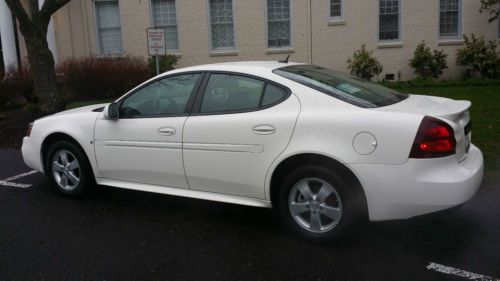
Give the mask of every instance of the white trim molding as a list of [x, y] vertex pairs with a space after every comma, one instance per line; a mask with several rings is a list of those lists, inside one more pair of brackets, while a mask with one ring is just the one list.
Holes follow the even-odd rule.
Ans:
[[380, 45], [386, 45], [390, 47], [391, 43], [399, 44], [397, 43], [402, 44], [403, 36], [402, 29], [402, 0], [397, 0], [398, 4], [398, 38], [394, 39], [381, 39], [380, 36], [380, 15], [381, 17], [380, 10], [380, 2], [383, 0], [378, 0], [377, 11], [378, 9], [377, 18], [377, 32], [376, 37], [377, 35], [377, 41], [382, 44]]
[[338, 24], [328, 24], [331, 25], [336, 25], [345, 24], [344, 15], [344, 0], [337, 0], [341, 2], [337, 4], [341, 5], [340, 6], [340, 15], [338, 16], [333, 16], [331, 15], [332, 3], [333, 0], [328, 0], [328, 10], [327, 8], [329, 23], [340, 23]]
[[[228, 0], [231, 1], [231, 7], [232, 11], [231, 15], [231, 19], [233, 38], [233, 46], [229, 47], [214, 47], [213, 44], [212, 24], [211, 11], [211, 6], [210, 1], [212, 1], [213, 0], [208, 0], [206, 1], [207, 7], [208, 29], [209, 46], [210, 50], [210, 56], [214, 56], [212, 54], [230, 53], [230, 52], [234, 53], [237, 49], [236, 30], [234, 15], [235, 17], [234, 8], [234, 1], [232, 0]], [[214, 0], [217, 1], [222, 1], [220, 0]]]
[[[170, 54], [177, 56], [180, 54], [180, 42], [179, 23], [177, 9], [177, 0], [172, 0], [174, 4], [175, 20], [175, 26], [176, 32], [177, 40], [176, 44], [177, 48], [173, 48], [169, 49], [167, 45], [169, 44], [166, 44], [167, 49], [167, 53]], [[150, 7], [149, 12], [150, 10], [150, 23], [151, 27], [165, 28], [165, 32], [167, 27], [173, 27], [174, 25], [167, 25], [169, 24], [163, 25], [155, 25], [155, 16], [154, 11], [155, 13], [154, 4], [155, 0], [151, 0], [149, 0]], [[165, 38], [168, 43], [168, 41], [167, 34], [165, 34]], [[167, 0], [156, 0], [157, 1], [169, 1]]]
[[440, 0], [438, 3], [438, 37], [439, 41], [446, 42], [457, 42], [463, 39], [463, 1], [461, 0], [457, 0], [458, 4], [457, 35], [441, 35], [441, 28], [440, 30], [441, 22], [441, 1], [443, 1], [444, 0]]
[[281, 48], [267, 48], [265, 52], [267, 54], [284, 54], [293, 53], [295, 52], [294, 48], [290, 47], [283, 47]]
[[[284, 49], [288, 50], [289, 53], [291, 48], [292, 50], [293, 48], [293, 37], [294, 39], [293, 32], [293, 0], [288, 0], [289, 2], [289, 31], [290, 35], [289, 40], [289, 44], [284, 46], [280, 47], [269, 46], [269, 22], [268, 5], [270, 0], [264, 0], [265, 4], [265, 38], [266, 54], [273, 52], [273, 50], [279, 50]], [[283, 53], [288, 51], [277, 51], [277, 53]]]
[[[96, 47], [97, 57], [121, 57], [125, 55], [125, 50], [124, 50], [122, 26], [120, 6], [119, 0], [93, 0], [94, 20], [95, 25]], [[100, 29], [99, 16], [97, 10], [97, 5], [101, 3], [105, 3], [107, 2], [116, 2], [118, 6], [118, 14], [119, 20], [121, 48], [121, 52], [109, 53], [104, 53], [102, 50], [101, 40], [100, 35]]]

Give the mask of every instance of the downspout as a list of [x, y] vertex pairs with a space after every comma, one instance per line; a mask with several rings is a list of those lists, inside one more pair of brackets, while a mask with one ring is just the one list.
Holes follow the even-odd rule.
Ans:
[[310, 53], [309, 56], [309, 63], [312, 64], [313, 64], [313, 40], [312, 36], [313, 36], [312, 30], [313, 32], [312, 23], [312, 0], [309, 0], [309, 38], [310, 39], [309, 46]]
[[92, 46], [90, 40], [90, 35], [88, 18], [87, 17], [89, 16], [86, 4], [88, 2], [84, 1], [81, 1], [81, 8], [82, 14], [81, 14], [83, 22], [85, 40], [87, 44], [86, 48], [89, 56], [92, 56]]
[[68, 33], [70, 33], [71, 51], [71, 57], [75, 58], [75, 50], [74, 46], [73, 29], [72, 23], [71, 10], [71, 6], [70, 8], [68, 4], [67, 10], [67, 14], [68, 24], [70, 32]]

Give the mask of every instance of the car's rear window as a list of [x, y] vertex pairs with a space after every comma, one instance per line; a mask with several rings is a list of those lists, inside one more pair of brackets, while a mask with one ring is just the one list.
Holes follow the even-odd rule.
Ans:
[[365, 108], [372, 108], [390, 105], [406, 99], [409, 96], [360, 78], [350, 76], [330, 69], [312, 65], [295, 65], [280, 68], [273, 71], [274, 73], [319, 91], [354, 105]]

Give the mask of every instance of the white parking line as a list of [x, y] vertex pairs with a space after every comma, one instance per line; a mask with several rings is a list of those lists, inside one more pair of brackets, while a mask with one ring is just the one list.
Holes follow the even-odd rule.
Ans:
[[474, 273], [459, 269], [431, 262], [427, 267], [427, 269], [436, 271], [441, 273], [458, 276], [461, 277], [471, 280], [484, 281], [500, 281], [500, 279], [498, 279], [483, 275]]
[[16, 183], [10, 182], [30, 175], [31, 175], [38, 172], [34, 170], [31, 171], [14, 176], [8, 178], [3, 180], [0, 180], [0, 185], [5, 186], [23, 188], [28, 188], [32, 186], [31, 184], [26, 184]]

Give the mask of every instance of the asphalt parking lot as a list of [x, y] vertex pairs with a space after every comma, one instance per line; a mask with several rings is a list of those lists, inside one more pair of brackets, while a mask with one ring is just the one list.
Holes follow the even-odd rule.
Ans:
[[310, 245], [286, 233], [271, 210], [255, 208], [104, 187], [100, 187], [96, 194], [84, 200], [74, 200], [63, 198], [53, 191], [43, 175], [33, 172], [23, 164], [20, 151], [0, 148], [0, 280], [286, 280], [499, 280], [500, 274], [500, 178], [487, 177], [477, 195], [460, 209], [445, 216], [416, 218], [404, 221], [369, 223], [361, 227], [359, 235], [332, 246]]

